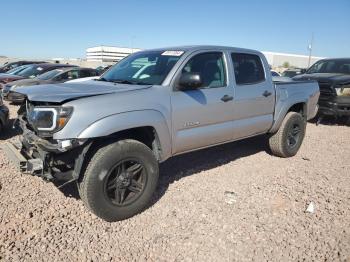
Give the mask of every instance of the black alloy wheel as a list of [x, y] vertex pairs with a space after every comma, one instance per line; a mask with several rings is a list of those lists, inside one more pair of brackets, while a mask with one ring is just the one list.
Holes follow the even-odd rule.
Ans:
[[142, 193], [147, 178], [145, 174], [145, 168], [141, 163], [136, 160], [132, 159], [125, 159], [116, 164], [109, 172], [106, 178], [105, 185], [105, 195], [109, 201], [118, 206], [125, 206], [130, 204], [137, 200]]

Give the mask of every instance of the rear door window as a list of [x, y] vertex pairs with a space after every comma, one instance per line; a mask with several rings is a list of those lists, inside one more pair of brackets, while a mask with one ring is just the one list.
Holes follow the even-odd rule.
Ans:
[[261, 59], [258, 55], [241, 53], [232, 53], [231, 56], [234, 68], [236, 83], [240, 85], [247, 84], [253, 84], [261, 82], [265, 80], [265, 75], [264, 70]]

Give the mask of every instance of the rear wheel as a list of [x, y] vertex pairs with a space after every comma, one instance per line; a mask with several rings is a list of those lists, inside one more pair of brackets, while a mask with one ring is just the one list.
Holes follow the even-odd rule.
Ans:
[[152, 151], [146, 145], [134, 140], [123, 140], [108, 145], [99, 149], [90, 161], [83, 178], [79, 185], [79, 189], [80, 195], [85, 204], [94, 214], [107, 221], [116, 221], [128, 218], [142, 211], [147, 207], [156, 188], [159, 174], [157, 161]]
[[277, 133], [274, 134], [270, 137], [269, 142], [270, 147], [273, 154], [280, 157], [290, 157], [295, 155], [298, 151], [301, 145], [305, 135], [306, 125], [306, 121], [300, 113], [293, 112], [289, 112], [285, 117]]

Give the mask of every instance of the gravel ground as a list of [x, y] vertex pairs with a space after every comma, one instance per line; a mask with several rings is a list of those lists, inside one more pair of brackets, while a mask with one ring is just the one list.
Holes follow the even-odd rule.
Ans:
[[[350, 127], [344, 126], [308, 124], [306, 137], [299, 153], [294, 158], [284, 159], [271, 156], [265, 140], [261, 137], [233, 143], [174, 158], [161, 166], [160, 185], [150, 208], [141, 214], [122, 222], [110, 223], [104, 222], [87, 211], [77, 194], [75, 186], [70, 186], [61, 191], [51, 183], [47, 183], [39, 178], [20, 174], [9, 162], [4, 153], [0, 153], [0, 260], [55, 261], [59, 260], [70, 261], [142, 261], [146, 260], [157, 261], [193, 260], [200, 261], [294, 261], [298, 260], [315, 261], [350, 261]], [[16, 135], [16, 131], [7, 131], [0, 139], [0, 143]], [[313, 213], [305, 212], [311, 202], [315, 208]], [[16, 107], [10, 106], [13, 118]]]

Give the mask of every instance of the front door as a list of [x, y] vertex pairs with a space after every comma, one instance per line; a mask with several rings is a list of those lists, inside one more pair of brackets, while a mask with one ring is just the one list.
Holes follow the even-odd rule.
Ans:
[[179, 74], [196, 72], [200, 75], [202, 83], [201, 87], [195, 90], [179, 91], [174, 90], [171, 97], [172, 113], [173, 154], [176, 154], [228, 141], [232, 139], [233, 101], [233, 89], [227, 85], [227, 60], [222, 52], [202, 52], [192, 55], [185, 63]]

